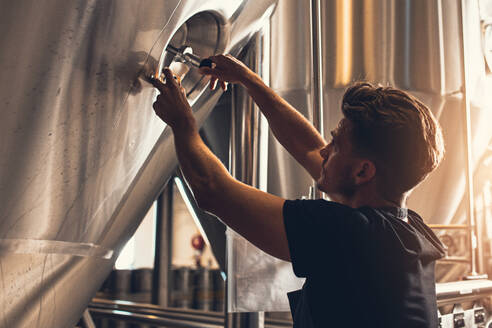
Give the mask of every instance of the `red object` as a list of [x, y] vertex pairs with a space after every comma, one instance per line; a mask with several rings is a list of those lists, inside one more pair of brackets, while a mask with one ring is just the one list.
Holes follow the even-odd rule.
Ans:
[[191, 244], [194, 249], [201, 251], [203, 251], [203, 250], [205, 246], [205, 242], [203, 238], [200, 234], [197, 234], [192, 237]]

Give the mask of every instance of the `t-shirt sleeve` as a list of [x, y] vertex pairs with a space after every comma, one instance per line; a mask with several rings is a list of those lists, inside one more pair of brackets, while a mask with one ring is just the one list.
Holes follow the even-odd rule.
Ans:
[[340, 258], [354, 255], [354, 246], [363, 247], [365, 231], [368, 222], [353, 209], [338, 203], [322, 200], [286, 200], [283, 209], [284, 222], [291, 260], [294, 272], [299, 277], [307, 277], [314, 272], [318, 272], [326, 263], [335, 261]]

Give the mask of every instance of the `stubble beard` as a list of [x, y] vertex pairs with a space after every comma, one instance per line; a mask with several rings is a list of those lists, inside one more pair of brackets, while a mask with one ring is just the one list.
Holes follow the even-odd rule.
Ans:
[[351, 176], [351, 167], [345, 167], [341, 174], [332, 181], [327, 181], [326, 176], [323, 171], [319, 180], [318, 181], [318, 189], [326, 193], [331, 200], [341, 203], [348, 203], [349, 200], [352, 199], [356, 191], [356, 186], [355, 182]]

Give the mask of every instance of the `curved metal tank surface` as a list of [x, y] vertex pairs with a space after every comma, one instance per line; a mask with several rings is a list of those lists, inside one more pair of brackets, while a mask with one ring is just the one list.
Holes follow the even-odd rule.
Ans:
[[[0, 289], [0, 327], [73, 327], [87, 304], [111, 269], [118, 253], [166, 182], [176, 165], [172, 134], [154, 114], [151, 106], [157, 92], [141, 79], [143, 74], [158, 71], [163, 64], [171, 64], [171, 59], [164, 49], [169, 42], [176, 46], [190, 45], [198, 56], [204, 57], [221, 52], [236, 54], [268, 17], [276, 1], [234, 0], [223, 1], [179, 0], [153, 1], [5, 1], [0, 2], [0, 43], [2, 47], [0, 54], [0, 100], [2, 115], [0, 122]], [[183, 82], [200, 125], [220, 96], [220, 91], [209, 91], [198, 73], [192, 69], [183, 71]]]

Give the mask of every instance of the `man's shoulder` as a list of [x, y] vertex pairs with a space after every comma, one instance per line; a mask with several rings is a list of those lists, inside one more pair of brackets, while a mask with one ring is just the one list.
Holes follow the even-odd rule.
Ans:
[[286, 200], [284, 207], [284, 217], [289, 217], [293, 219], [298, 219], [301, 217], [308, 219], [323, 225], [325, 224], [336, 225], [359, 225], [366, 226], [371, 220], [364, 213], [355, 208], [337, 202], [321, 199], [316, 200]]
[[355, 209], [341, 203], [336, 202], [323, 199], [297, 199], [293, 200], [286, 200], [286, 203], [293, 204], [291, 205], [309, 208], [335, 209], [340, 210], [350, 211], [354, 211]]
[[326, 215], [328, 214], [343, 215], [345, 216], [356, 211], [355, 209], [343, 204], [336, 202], [326, 200], [322, 199], [311, 200], [303, 199], [298, 199], [296, 200], [286, 200], [284, 206], [284, 211], [293, 211], [302, 213], [305, 215]]

